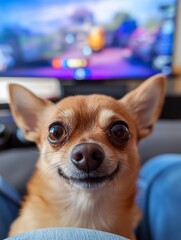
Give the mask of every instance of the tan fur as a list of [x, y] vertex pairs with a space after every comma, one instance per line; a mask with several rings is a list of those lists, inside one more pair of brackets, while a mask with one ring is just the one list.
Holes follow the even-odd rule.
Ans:
[[111, 123], [111, 119], [115, 117], [116, 113], [111, 110], [107, 109], [104, 109], [100, 111], [98, 120], [100, 124], [100, 125], [106, 127], [109, 120]]
[[[158, 117], [163, 104], [165, 78], [161, 75], [157, 75], [144, 83], [135, 90], [120, 100], [115, 100], [110, 97], [101, 95], [79, 96], [66, 98], [54, 105], [46, 101], [41, 100], [22, 87], [14, 84], [10, 86], [10, 92], [11, 108], [18, 125], [23, 129], [27, 138], [35, 141], [40, 150], [40, 156], [37, 162], [36, 170], [32, 178], [28, 184], [28, 194], [22, 204], [20, 215], [11, 226], [10, 236], [36, 229], [51, 227], [77, 227], [101, 230], [121, 235], [130, 239], [134, 239], [133, 231], [137, 223], [140, 214], [134, 200], [136, 192], [136, 181], [139, 169], [139, 156], [137, 146], [138, 140], [151, 132], [152, 126]], [[69, 184], [57, 174], [57, 166], [61, 166], [65, 174], [71, 176], [70, 155], [74, 145], [85, 142], [91, 142], [99, 144], [104, 150], [106, 158], [103, 165], [110, 173], [114, 171], [117, 162], [120, 162], [121, 168], [119, 172], [113, 180], [109, 182], [105, 182], [101, 187], [93, 190], [78, 188], [73, 185]], [[131, 137], [125, 147], [115, 147], [110, 141], [107, 135], [106, 130], [110, 124], [118, 120], [123, 120], [128, 124]], [[49, 125], [56, 121], [65, 122], [70, 128], [69, 139], [63, 144], [55, 147], [50, 144], [47, 139]], [[16, 95], [21, 96], [22, 92], [26, 99], [27, 108], [26, 109], [21, 98]], [[152, 94], [154, 98], [151, 97], [149, 88], [155, 89], [156, 94]], [[34, 119], [34, 122], [26, 120], [28, 117]], [[32, 111], [35, 104], [37, 111]]]

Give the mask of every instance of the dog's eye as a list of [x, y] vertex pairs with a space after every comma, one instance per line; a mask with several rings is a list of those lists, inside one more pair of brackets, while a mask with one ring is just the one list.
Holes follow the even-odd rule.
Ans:
[[128, 127], [126, 123], [122, 121], [120, 121], [115, 123], [111, 126], [109, 136], [110, 136], [112, 141], [117, 145], [122, 145], [126, 143], [129, 139], [130, 137], [130, 133]]
[[51, 143], [59, 143], [63, 141], [67, 135], [67, 131], [65, 127], [60, 123], [54, 123], [50, 125], [49, 130], [48, 141]]

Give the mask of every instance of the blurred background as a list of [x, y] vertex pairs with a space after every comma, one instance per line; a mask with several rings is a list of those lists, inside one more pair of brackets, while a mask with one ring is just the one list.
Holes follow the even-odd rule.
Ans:
[[37, 77], [53, 77], [63, 80], [101, 80], [128, 79], [133, 78], [142, 79], [154, 74], [161, 72], [167, 75], [173, 74], [172, 66], [179, 64], [179, 38], [180, 36], [178, 18], [180, 14], [179, 5], [179, 0], [160, 0], [156, 1], [146, 0], [139, 0], [135, 5], [133, 0], [114, 0], [114, 2], [107, 0], [71, 0], [67, 1], [49, 0], [45, 0], [37, 1], [9, 0], [0, 2], [0, 14], [1, 18], [0, 29], [0, 76]]

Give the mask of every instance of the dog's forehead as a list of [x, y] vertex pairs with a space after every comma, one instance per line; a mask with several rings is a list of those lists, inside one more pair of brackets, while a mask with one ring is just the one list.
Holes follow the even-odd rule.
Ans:
[[69, 97], [62, 100], [57, 104], [57, 111], [59, 116], [64, 118], [71, 119], [76, 119], [80, 117], [85, 117], [86, 119], [93, 118], [100, 118], [98, 119], [100, 123], [105, 124], [106, 121], [119, 114], [119, 115], [123, 115], [123, 119], [127, 114], [125, 109], [120, 102], [108, 96], [102, 95], [88, 95], [86, 96], [79, 96]]
[[111, 112], [115, 112], [120, 111], [121, 106], [120, 105], [116, 100], [108, 96], [100, 95], [88, 95], [86, 96], [80, 96], [68, 97], [62, 100], [58, 103], [58, 109], [62, 112], [67, 112], [67, 114], [70, 114], [71, 110], [78, 113], [81, 112], [90, 112], [88, 113], [98, 112], [103, 109], [109, 109], [113, 111]]

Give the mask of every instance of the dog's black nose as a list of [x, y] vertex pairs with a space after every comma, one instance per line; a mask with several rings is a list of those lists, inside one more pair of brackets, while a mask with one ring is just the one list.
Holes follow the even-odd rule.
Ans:
[[98, 144], [92, 143], [84, 143], [76, 145], [72, 151], [71, 160], [72, 162], [77, 168], [86, 172], [90, 172], [97, 169], [105, 158], [105, 155], [103, 150]]

